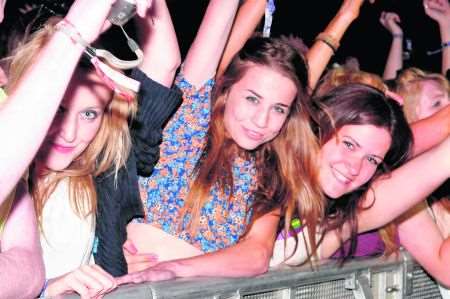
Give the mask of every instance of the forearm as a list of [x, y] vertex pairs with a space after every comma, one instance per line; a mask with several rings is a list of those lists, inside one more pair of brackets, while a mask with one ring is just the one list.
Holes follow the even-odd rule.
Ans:
[[[308, 62], [309, 68], [309, 84], [311, 89], [314, 89], [317, 83], [329, 62], [331, 58], [334, 54], [333, 50], [326, 44], [322, 41], [316, 40], [313, 45], [307, 53], [306, 58]], [[323, 32], [331, 37], [336, 41], [339, 42], [350, 25], [356, 17], [349, 14], [340, 14], [338, 13], [331, 21]]]
[[447, 138], [450, 134], [450, 106], [446, 107], [428, 118], [417, 121], [411, 124], [411, 127], [414, 137], [413, 156], [416, 156], [426, 151], [440, 143]]
[[226, 45], [224, 53], [220, 62], [216, 76], [220, 77], [226, 69], [235, 55], [252, 35], [265, 13], [266, 0], [247, 0], [240, 7], [233, 25], [230, 36]]
[[39, 294], [44, 284], [44, 268], [40, 251], [37, 252], [22, 248], [11, 248], [11, 249], [0, 254], [0, 287], [2, 298], [36, 298]]
[[392, 41], [385, 68], [383, 75], [383, 79], [386, 80], [395, 79], [398, 71], [402, 69], [403, 65], [403, 61], [402, 57], [403, 51], [403, 35], [396, 35], [392, 37]]
[[[443, 48], [442, 53], [442, 74], [446, 76], [446, 71], [450, 69], [450, 46], [449, 48], [448, 46]], [[443, 22], [443, 23], [439, 25], [441, 38], [441, 42], [444, 43], [450, 42], [450, 21], [448, 25], [447, 22]]]
[[140, 67], [140, 69], [156, 82], [168, 87], [172, 85], [175, 74], [181, 62], [179, 47], [169, 11], [165, 0], [154, 0], [151, 9], [147, 14], [146, 18], [138, 19], [139, 36], [144, 54], [144, 60]]
[[184, 74], [186, 79], [195, 86], [202, 86], [204, 83], [215, 75], [216, 71], [231, 29], [238, 6], [240, 0], [211, 0], [208, 6], [204, 17], [196, 37], [189, 50], [184, 63]]
[[253, 276], [264, 273], [268, 270], [269, 262], [272, 251], [266, 247], [253, 244], [245, 244], [241, 245], [237, 245], [211, 253], [206, 254], [190, 258], [170, 261], [159, 264], [154, 268], [159, 269], [165, 269], [174, 272], [177, 277], [211, 276], [228, 277], [246, 277]]
[[[56, 32], [39, 55], [33, 64], [21, 79], [16, 89], [12, 90], [4, 105], [0, 110], [0, 134], [3, 140], [0, 155], [2, 166], [0, 173], [0, 203], [2, 202], [23, 174], [36, 153], [46, 133], [63, 96], [76, 64], [84, 48], [73, 44], [71, 40], [61, 32]], [[49, 85], [49, 76], [53, 77]]]

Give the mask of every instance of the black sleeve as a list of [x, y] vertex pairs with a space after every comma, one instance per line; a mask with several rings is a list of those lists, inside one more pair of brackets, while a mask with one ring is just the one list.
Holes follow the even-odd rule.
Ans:
[[175, 85], [172, 89], [164, 86], [154, 81], [138, 69], [132, 71], [132, 77], [141, 83], [138, 100], [138, 111], [136, 116], [131, 125], [131, 133], [133, 145], [133, 149], [136, 156], [137, 168], [139, 176], [148, 176], [152, 173], [153, 169], [159, 158], [159, 148], [162, 138], [162, 131], [164, 126], [181, 102], [181, 92]]

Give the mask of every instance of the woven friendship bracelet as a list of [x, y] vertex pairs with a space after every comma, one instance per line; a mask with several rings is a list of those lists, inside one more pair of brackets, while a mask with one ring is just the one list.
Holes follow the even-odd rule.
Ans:
[[333, 51], [334, 54], [336, 52], [340, 45], [338, 41], [334, 38], [328, 34], [327, 34], [323, 32], [317, 36], [315, 40], [317, 40], [321, 41], [330, 47]]

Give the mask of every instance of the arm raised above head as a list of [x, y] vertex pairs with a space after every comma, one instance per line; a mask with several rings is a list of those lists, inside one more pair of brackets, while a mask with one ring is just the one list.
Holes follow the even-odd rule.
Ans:
[[[19, 81], [9, 92], [9, 97], [0, 108], [0, 136], [2, 136], [2, 148], [0, 152], [0, 161], [2, 161], [0, 169], [0, 203], [2, 203], [23, 174], [35, 155], [41, 143], [44, 138], [61, 101], [72, 76], [74, 70], [84, 50], [83, 46], [73, 42], [68, 36], [60, 31], [56, 31], [50, 38], [43, 49], [37, 52], [33, 62], [20, 77]], [[95, 1], [87, 0], [76, 0], [72, 6], [66, 18], [87, 42], [93, 42], [100, 33], [114, 0]]]
[[202, 86], [207, 80], [212, 78], [215, 74], [231, 29], [237, 9], [239, 4], [239, 0], [211, 0], [209, 4], [197, 34], [187, 54], [184, 64], [183, 72], [186, 79], [192, 84], [197, 87]]
[[153, 80], [167, 87], [172, 85], [176, 71], [180, 65], [181, 57], [176, 35], [169, 11], [165, 0], [154, 0], [150, 9], [147, 13], [144, 18], [136, 18], [138, 33], [144, 54], [144, 60], [140, 68], [149, 77]]

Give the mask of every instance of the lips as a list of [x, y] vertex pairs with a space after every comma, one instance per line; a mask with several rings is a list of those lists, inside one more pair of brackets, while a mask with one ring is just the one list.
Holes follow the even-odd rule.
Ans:
[[52, 146], [53, 149], [58, 152], [64, 154], [70, 153], [76, 148], [73, 146], [66, 146], [54, 143]]
[[244, 127], [243, 126], [243, 130], [248, 138], [253, 140], [255, 141], [259, 141], [263, 140], [264, 136], [264, 135], [256, 131], [248, 129]]
[[332, 167], [331, 169], [332, 169], [333, 176], [335, 177], [337, 181], [345, 185], [346, 185], [350, 184], [352, 180], [350, 179], [339, 171]]

